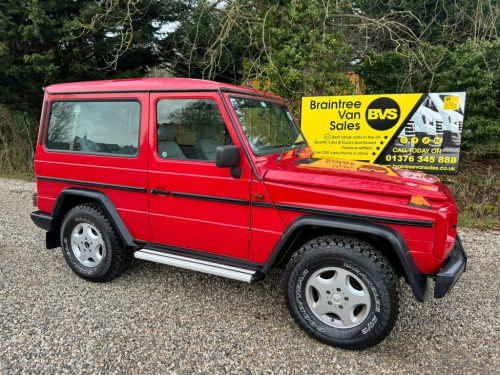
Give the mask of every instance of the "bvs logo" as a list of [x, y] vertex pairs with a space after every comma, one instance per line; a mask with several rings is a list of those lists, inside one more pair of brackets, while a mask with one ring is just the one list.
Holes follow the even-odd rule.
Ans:
[[368, 117], [366, 117], [370, 120], [375, 120], [379, 119], [383, 120], [388, 119], [393, 120], [398, 118], [399, 116], [398, 109], [394, 108], [390, 108], [392, 109], [369, 109], [368, 112]]
[[395, 126], [398, 122], [400, 117], [400, 108], [397, 102], [390, 98], [384, 97], [380, 97], [371, 102], [368, 106], [365, 114], [368, 125], [372, 128], [379, 131], [384, 131], [390, 129]]

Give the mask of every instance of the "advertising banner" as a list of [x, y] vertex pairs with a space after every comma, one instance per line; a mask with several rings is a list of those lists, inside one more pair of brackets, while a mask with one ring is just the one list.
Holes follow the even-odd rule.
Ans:
[[301, 117], [301, 127], [309, 143], [316, 155], [326, 158], [334, 158], [359, 161], [437, 174], [457, 174], [458, 169], [466, 96], [465, 92], [450, 93], [406, 94], [306, 97], [302, 98]]

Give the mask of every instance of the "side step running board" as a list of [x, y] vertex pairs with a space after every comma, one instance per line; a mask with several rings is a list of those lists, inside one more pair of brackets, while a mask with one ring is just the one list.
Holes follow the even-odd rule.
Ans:
[[265, 275], [257, 271], [250, 270], [202, 260], [158, 251], [145, 248], [134, 252], [134, 257], [140, 259], [173, 266], [220, 276], [245, 282], [252, 283], [264, 279]]

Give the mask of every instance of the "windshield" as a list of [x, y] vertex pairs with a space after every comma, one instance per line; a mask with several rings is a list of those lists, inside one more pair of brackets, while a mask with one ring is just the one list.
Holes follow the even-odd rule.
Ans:
[[306, 143], [287, 106], [282, 104], [255, 99], [231, 97], [230, 100], [239, 121], [252, 150], [257, 156], [261, 156], [283, 151], [288, 148], [300, 147], [306, 145]]

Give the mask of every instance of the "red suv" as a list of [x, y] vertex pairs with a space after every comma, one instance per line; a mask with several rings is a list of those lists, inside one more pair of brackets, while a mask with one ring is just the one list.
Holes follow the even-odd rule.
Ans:
[[272, 267], [284, 267], [284, 295], [291, 314], [304, 331], [321, 342], [348, 349], [363, 349], [379, 343], [391, 332], [399, 314], [399, 280], [402, 276], [410, 285], [417, 300], [426, 301], [432, 278], [435, 282], [434, 298], [444, 297], [465, 270], [466, 256], [456, 232], [457, 209], [449, 190], [433, 176], [352, 161], [315, 158], [283, 98], [250, 89], [208, 81], [184, 79], [133, 79], [59, 84], [46, 87], [35, 161], [37, 188], [35, 202], [39, 210], [30, 215], [35, 224], [46, 231], [46, 248], [61, 247], [67, 262], [76, 274], [90, 281], [108, 281], [120, 275], [133, 257], [227, 277], [251, 283], [262, 280]]

